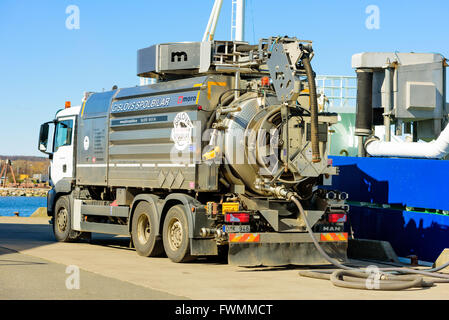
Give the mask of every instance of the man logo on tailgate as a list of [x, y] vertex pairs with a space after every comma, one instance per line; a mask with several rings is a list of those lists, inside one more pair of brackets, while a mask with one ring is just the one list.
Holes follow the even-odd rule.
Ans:
[[187, 146], [191, 144], [192, 133], [193, 125], [187, 113], [185, 112], [181, 112], [176, 115], [174, 121], [173, 120], [174, 126], [171, 133], [171, 139], [174, 141], [176, 149], [180, 151], [184, 150]]

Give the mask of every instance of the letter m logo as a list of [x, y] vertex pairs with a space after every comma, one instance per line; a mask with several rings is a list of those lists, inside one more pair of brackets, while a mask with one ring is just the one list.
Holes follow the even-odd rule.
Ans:
[[172, 52], [171, 55], [171, 62], [175, 62], [175, 57], [176, 59], [177, 57], [177, 61], [176, 62], [181, 62], [183, 58], [183, 61], [187, 61], [187, 53], [185, 52]]

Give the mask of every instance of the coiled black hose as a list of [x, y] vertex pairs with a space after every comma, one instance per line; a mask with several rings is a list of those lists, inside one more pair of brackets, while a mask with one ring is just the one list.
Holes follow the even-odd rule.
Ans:
[[[316, 248], [320, 253], [328, 262], [341, 269], [332, 272], [332, 274], [320, 272], [303, 271], [299, 273], [302, 276], [320, 279], [328, 279], [336, 286], [347, 288], [360, 289], [385, 290], [402, 290], [417, 287], [429, 287], [436, 283], [449, 283], [449, 275], [437, 273], [435, 272], [449, 266], [449, 262], [437, 268], [433, 268], [425, 270], [419, 270], [407, 268], [378, 268], [380, 277], [376, 285], [370, 286], [367, 285], [367, 279], [371, 274], [362, 269], [346, 266], [331, 258], [323, 249], [315, 237], [311, 228], [299, 199], [294, 196], [290, 199], [297, 206], [300, 213], [304, 220], [308, 232]], [[424, 281], [423, 277], [438, 278], [430, 281]], [[391, 272], [399, 273], [403, 275], [392, 274]], [[408, 274], [417, 274], [415, 275], [406, 275]]]

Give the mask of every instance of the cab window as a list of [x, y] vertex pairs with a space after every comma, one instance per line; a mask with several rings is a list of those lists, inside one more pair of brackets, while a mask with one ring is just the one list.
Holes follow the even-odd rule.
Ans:
[[54, 148], [54, 152], [56, 152], [60, 146], [67, 146], [71, 145], [72, 139], [73, 124], [73, 120], [64, 120], [59, 122], [58, 122], [56, 126], [56, 130]]

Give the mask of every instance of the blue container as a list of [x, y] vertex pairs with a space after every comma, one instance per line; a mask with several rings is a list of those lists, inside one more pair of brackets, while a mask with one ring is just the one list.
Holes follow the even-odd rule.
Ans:
[[[333, 156], [333, 163], [340, 168], [340, 175], [332, 177], [332, 187], [349, 193], [349, 201], [353, 203], [350, 209], [350, 219], [353, 229], [355, 238], [380, 240], [389, 241], [396, 252], [400, 256], [417, 255], [420, 260], [434, 262], [444, 248], [449, 248], [449, 215], [410, 211], [405, 211], [406, 207], [443, 210], [449, 210], [449, 161], [435, 160], [410, 159], [373, 158], [339, 157]], [[376, 204], [372, 207], [367, 207], [359, 202]]]
[[405, 206], [419, 208], [449, 210], [449, 161], [437, 160], [411, 159], [371, 158], [345, 157], [332, 156], [333, 163], [340, 168], [340, 175], [332, 178], [332, 187], [349, 193], [349, 201], [355, 201]]
[[449, 248], [449, 216], [435, 214], [379, 208], [371, 208], [355, 206], [351, 206], [350, 211], [350, 220], [354, 233], [354, 238], [380, 240], [389, 241], [398, 256], [405, 257], [409, 255], [416, 255], [420, 260], [434, 262], [445, 248]]

